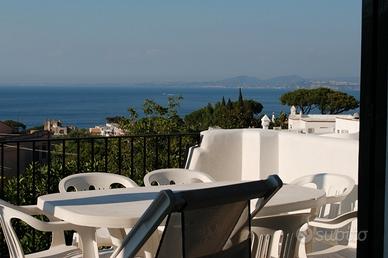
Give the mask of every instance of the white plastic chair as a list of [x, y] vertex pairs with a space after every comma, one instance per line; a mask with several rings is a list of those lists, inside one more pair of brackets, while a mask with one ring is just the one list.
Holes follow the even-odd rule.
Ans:
[[[352, 236], [340, 233], [342, 234], [336, 236], [347, 237], [348, 245], [338, 245], [332, 246], [326, 249], [314, 252], [308, 253], [307, 257], [315, 258], [322, 257], [320, 258], [331, 257], [356, 257], [356, 245], [349, 244], [352, 240], [356, 243]], [[323, 229], [330, 229], [328, 230], [338, 229], [342, 228], [350, 223], [354, 222], [357, 218], [357, 211], [353, 211], [341, 215], [334, 219], [316, 219], [315, 221], [309, 222], [309, 226], [318, 228]]]
[[[121, 175], [109, 173], [90, 172], [88, 173], [82, 173], [71, 175], [62, 179], [59, 183], [59, 192], [76, 191], [101, 190], [105, 190], [110, 189], [115, 186], [119, 185], [126, 188], [135, 187], [139, 187], [134, 181], [127, 177]], [[96, 237], [98, 246], [111, 246], [113, 245], [110, 233], [107, 228], [98, 228], [96, 232]], [[74, 234], [73, 244], [78, 244], [78, 234]]]
[[311, 215], [310, 213], [300, 213], [296, 214], [286, 214], [264, 217], [256, 217], [251, 220], [252, 239], [251, 246], [252, 254], [252, 258], [265, 258], [273, 257], [292, 258], [298, 256], [299, 246], [299, 232], [302, 226], [307, 223]]
[[145, 186], [165, 185], [178, 184], [183, 184], [202, 183], [213, 182], [215, 181], [212, 177], [205, 173], [191, 170], [171, 168], [172, 169], [163, 169], [155, 170], [146, 174], [144, 178], [144, 182]]
[[62, 179], [59, 183], [59, 192], [77, 191], [98, 190], [103, 190], [110, 189], [116, 185], [121, 185], [121, 187], [129, 188], [132, 187], [139, 187], [134, 181], [127, 177], [121, 175], [110, 173], [90, 172], [88, 173], [81, 173], [68, 176]]
[[[355, 185], [355, 183], [353, 179], [345, 175], [328, 173], [321, 173], [319, 174], [303, 176], [291, 182], [291, 184], [296, 184], [302, 186], [312, 187], [326, 191], [325, 203], [318, 211], [312, 210], [311, 213], [316, 217], [315, 220], [324, 219], [336, 219], [345, 209], [347, 213], [349, 210], [342, 208], [343, 202], [352, 191]], [[306, 243], [306, 252], [310, 253], [320, 248], [322, 245], [327, 246], [329, 245], [334, 246], [338, 244], [336, 241], [324, 241], [326, 240], [317, 241], [314, 237], [312, 240]], [[339, 228], [333, 230], [325, 228], [318, 229], [317, 227], [310, 227], [309, 232], [310, 236], [316, 236], [318, 231], [325, 231], [325, 234], [337, 234]], [[345, 232], [349, 234], [353, 233], [352, 227], [348, 226], [341, 229], [341, 232]], [[354, 210], [356, 206], [352, 206], [350, 211]]]
[[328, 173], [319, 173], [321, 174], [316, 174], [304, 176], [294, 180], [290, 183], [302, 186], [309, 186], [318, 189], [326, 191], [325, 205], [318, 211], [317, 216], [321, 218], [334, 218], [341, 213], [341, 203], [352, 191], [355, 185], [355, 181], [351, 178], [345, 175], [336, 174]]
[[[81, 254], [81, 250], [75, 246], [66, 246], [64, 235], [64, 231], [73, 230], [83, 233], [84, 239], [82, 239], [83, 244], [87, 244], [86, 241], [91, 241], [95, 231], [93, 228], [81, 227], [62, 221], [47, 222], [36, 219], [31, 215], [40, 215], [43, 213], [35, 206], [15, 206], [0, 199], [0, 224], [8, 247], [10, 258], [21, 258], [25, 257], [29, 258], [58, 257], [79, 257]], [[50, 248], [47, 250], [26, 255], [25, 255], [18, 238], [12, 226], [11, 220], [15, 219], [21, 220], [37, 230], [45, 232], [52, 232], [52, 239]]]

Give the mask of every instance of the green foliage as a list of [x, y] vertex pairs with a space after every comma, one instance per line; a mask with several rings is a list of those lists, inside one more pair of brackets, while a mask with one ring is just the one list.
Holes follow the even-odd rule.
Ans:
[[272, 129], [274, 127], [280, 127], [282, 129], [287, 129], [288, 127], [288, 117], [286, 113], [282, 112], [281, 112], [278, 117], [275, 117], [275, 123], [271, 122], [269, 128]]
[[312, 90], [306, 89], [297, 89], [297, 90], [283, 94], [280, 98], [280, 100], [283, 105], [294, 106], [298, 108], [302, 111], [303, 114], [307, 114], [314, 109], [316, 103], [315, 102], [316, 99], [313, 97]]
[[283, 94], [280, 99], [281, 103], [284, 105], [292, 106], [293, 105], [301, 110], [303, 114], [309, 114], [312, 110], [316, 108], [323, 114], [338, 114], [350, 110], [354, 109], [359, 107], [359, 102], [352, 96], [346, 93], [334, 90], [327, 88], [318, 88], [314, 89], [300, 89], [290, 92]]
[[359, 102], [354, 97], [347, 94], [346, 93], [325, 88], [318, 88], [315, 93], [317, 97], [316, 103], [318, 108], [322, 114], [338, 114], [350, 110], [354, 109], [359, 107]]
[[259, 115], [263, 108], [262, 104], [253, 100], [244, 100], [240, 91], [239, 97], [238, 101], [233, 102], [229, 99], [226, 105], [224, 97], [219, 103], [218, 101], [215, 105], [209, 104], [205, 107], [200, 109], [189, 114], [185, 117], [185, 124], [188, 130], [197, 131], [205, 130], [211, 127], [219, 127], [227, 129], [236, 128], [259, 127], [261, 123]]
[[119, 124], [124, 118], [123, 116], [115, 116], [111, 117], [106, 117], [107, 124], [108, 123], [115, 123]]
[[154, 100], [147, 99], [144, 101], [143, 108], [144, 117], [140, 118], [138, 112], [132, 108], [128, 109], [129, 114], [129, 118], [123, 118], [120, 122], [120, 127], [126, 131], [127, 133], [132, 135], [139, 134], [163, 134], [181, 132], [184, 127], [184, 122], [179, 116], [177, 112], [177, 108], [179, 108], [182, 97], [169, 97], [167, 106], [165, 107], [153, 101]]
[[88, 130], [89, 129], [81, 128], [76, 128], [72, 130], [69, 130], [69, 131], [66, 137], [71, 138], [83, 137], [87, 137], [91, 135], [90, 134]]

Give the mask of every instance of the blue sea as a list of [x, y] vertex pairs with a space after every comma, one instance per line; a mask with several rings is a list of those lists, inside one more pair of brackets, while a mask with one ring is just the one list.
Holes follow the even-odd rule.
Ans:
[[[42, 125], [46, 119], [59, 119], [66, 125], [73, 125], [82, 128], [86, 128], [105, 123], [105, 117], [120, 115], [127, 116], [128, 107], [133, 107], [141, 114], [141, 109], [145, 99], [151, 99], [160, 104], [166, 105], [168, 96], [183, 96], [179, 110], [179, 114], [183, 116], [208, 104], [218, 102], [224, 97], [233, 101], [238, 99], [238, 89], [232, 88], [175, 87], [117, 86], [112, 85], [84, 86], [72, 86], [0, 86], [0, 121], [9, 119], [19, 121], [30, 127]], [[274, 111], [276, 115], [282, 111], [289, 113], [289, 107], [281, 105], [279, 99], [281, 95], [291, 90], [287, 89], [259, 89], [247, 88], [242, 90], [244, 99], [252, 99], [264, 104], [263, 113], [271, 115]], [[359, 99], [359, 91], [353, 90], [345, 91]]]

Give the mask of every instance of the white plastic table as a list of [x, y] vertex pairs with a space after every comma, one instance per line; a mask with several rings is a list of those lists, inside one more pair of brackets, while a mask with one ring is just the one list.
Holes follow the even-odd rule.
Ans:
[[[38, 197], [37, 206], [46, 213], [73, 224], [95, 228], [102, 227], [112, 229], [113, 233], [115, 229], [132, 228], [134, 225], [158, 194], [160, 190], [169, 189], [175, 191], [199, 189], [233, 184], [241, 182], [232, 181], [234, 182], [222, 182], [180, 185], [157, 186], [147, 187], [125, 188], [106, 190], [100, 190], [77, 192], [56, 193]], [[261, 216], [305, 209], [316, 208], [323, 204], [319, 201], [326, 195], [324, 191], [293, 185], [284, 185], [273, 197], [266, 205], [259, 214]], [[88, 246], [83, 245], [84, 257], [98, 257], [96, 242]]]

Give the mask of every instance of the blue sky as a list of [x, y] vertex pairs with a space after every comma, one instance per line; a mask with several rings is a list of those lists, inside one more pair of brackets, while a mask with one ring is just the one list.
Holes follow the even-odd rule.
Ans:
[[0, 12], [0, 82], [131, 82], [211, 80], [222, 79], [239, 75], [248, 75], [267, 78], [279, 75], [297, 74], [307, 78], [325, 77], [359, 76], [360, 63], [361, 0], [278, 0], [266, 1], [192, 0], [140, 1], [118, 0], [105, 1], [87, 0], [77, 1], [38, 0], [26, 1], [2, 1]]

